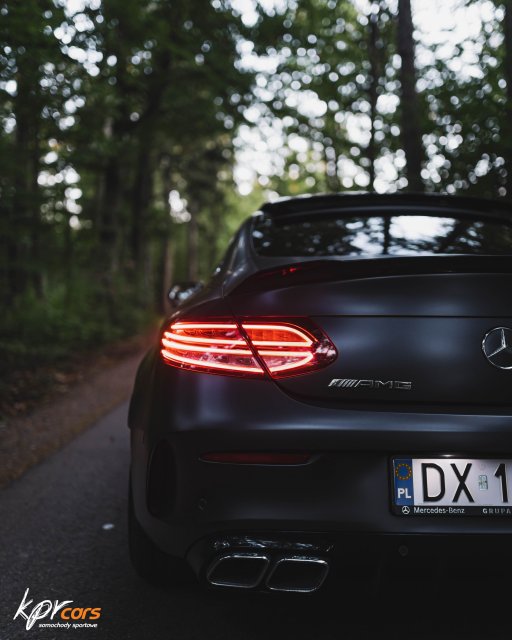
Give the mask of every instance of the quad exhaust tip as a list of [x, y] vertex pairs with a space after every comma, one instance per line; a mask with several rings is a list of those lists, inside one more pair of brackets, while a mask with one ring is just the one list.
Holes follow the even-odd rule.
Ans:
[[265, 554], [239, 552], [221, 555], [212, 562], [207, 571], [206, 576], [209, 583], [216, 586], [251, 589], [260, 585], [268, 570], [265, 585], [270, 591], [283, 592], [310, 593], [318, 590], [324, 582], [329, 571], [329, 564], [327, 560], [319, 558], [304, 556], [291, 556], [278, 559], [268, 572], [270, 564], [270, 558]]
[[306, 593], [310, 593], [318, 590], [324, 582], [327, 576], [329, 569], [329, 563], [324, 559], [299, 556], [281, 558], [274, 565], [268, 575], [266, 581], [267, 588], [272, 591]]
[[220, 556], [209, 566], [207, 573], [207, 579], [211, 585], [250, 589], [254, 588], [260, 584], [271, 560], [267, 556], [254, 553], [233, 553]]

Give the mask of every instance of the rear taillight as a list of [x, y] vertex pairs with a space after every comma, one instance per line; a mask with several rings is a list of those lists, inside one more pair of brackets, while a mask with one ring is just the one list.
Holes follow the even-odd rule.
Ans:
[[190, 369], [215, 371], [219, 373], [245, 374], [252, 375], [263, 375], [264, 371], [253, 355], [246, 341], [240, 332], [237, 325], [233, 323], [183, 322], [176, 322], [171, 325], [162, 338], [162, 355], [166, 363]]
[[273, 375], [304, 368], [315, 359], [314, 339], [303, 330], [295, 326], [263, 323], [243, 323], [242, 326], [249, 340], [265, 364], [269, 372]]
[[239, 325], [233, 322], [194, 322], [182, 321], [171, 324], [162, 337], [162, 356], [165, 362], [171, 365], [187, 369], [235, 375], [262, 376], [266, 371], [273, 377], [282, 377], [302, 373], [325, 366], [334, 360], [336, 356], [335, 347], [319, 329], [307, 320], [295, 318], [293, 322], [264, 321], [244, 320]]

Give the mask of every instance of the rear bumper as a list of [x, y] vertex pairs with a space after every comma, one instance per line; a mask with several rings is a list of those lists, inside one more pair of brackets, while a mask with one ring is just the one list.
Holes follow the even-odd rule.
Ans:
[[[406, 536], [420, 553], [426, 540], [442, 541], [441, 548], [459, 547], [461, 539], [485, 552], [494, 536], [503, 541], [512, 530], [512, 518], [396, 516], [390, 510], [390, 458], [395, 455], [448, 453], [464, 457], [512, 457], [512, 415], [449, 412], [433, 407], [426, 411], [367, 408], [349, 409], [315, 406], [287, 396], [274, 383], [184, 372], [164, 366], [146, 399], [147, 406], [132, 412], [132, 441], [132, 479], [136, 517], [157, 546], [175, 556], [187, 558], [199, 573], [208, 556], [214, 557], [226, 537], [276, 537], [281, 541], [311, 537], [327, 545], [335, 556], [341, 548], [360, 563], [369, 554], [363, 549], [382, 545], [383, 553], [396, 555]], [[246, 466], [201, 462], [200, 455], [211, 451], [307, 451], [316, 454], [310, 463], [298, 466]], [[166, 443], [156, 475], [154, 471], [155, 452]], [[354, 551], [361, 542], [363, 551]]]
[[208, 582], [208, 571], [219, 559], [235, 555], [255, 555], [268, 558], [268, 565], [257, 587], [268, 588], [268, 578], [276, 564], [284, 558], [297, 557], [324, 561], [329, 568], [329, 574], [339, 580], [371, 580], [408, 574], [420, 577], [445, 577], [449, 579], [485, 575], [508, 577], [512, 560], [512, 542], [509, 536], [488, 534], [456, 536], [444, 534], [335, 534], [331, 532], [312, 534], [301, 532], [266, 533], [260, 532], [255, 536], [226, 534], [200, 540], [191, 547], [186, 557], [189, 564], [202, 582]]

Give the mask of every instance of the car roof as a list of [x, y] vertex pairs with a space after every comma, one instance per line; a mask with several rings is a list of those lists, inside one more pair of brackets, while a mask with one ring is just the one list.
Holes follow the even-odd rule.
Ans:
[[417, 209], [429, 209], [462, 211], [486, 216], [495, 216], [503, 218], [512, 218], [512, 203], [503, 199], [494, 200], [475, 197], [428, 193], [416, 193], [402, 192], [390, 194], [380, 194], [372, 192], [347, 192], [331, 194], [305, 195], [293, 197], [280, 198], [272, 202], [268, 202], [260, 207], [260, 212], [273, 217], [306, 213], [324, 213], [336, 211], [342, 213], [343, 209], [352, 211], [359, 208], [370, 209], [374, 208], [382, 211], [383, 208], [410, 207]]

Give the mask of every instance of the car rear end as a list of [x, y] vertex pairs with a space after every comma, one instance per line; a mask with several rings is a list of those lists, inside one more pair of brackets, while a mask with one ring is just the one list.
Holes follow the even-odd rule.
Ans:
[[493, 211], [457, 199], [369, 199], [290, 201], [266, 209], [243, 227], [221, 270], [206, 289], [184, 305], [163, 325], [161, 345], [148, 355], [140, 370], [131, 407], [133, 497], [138, 520], [157, 547], [171, 555], [185, 559], [201, 579], [220, 586], [304, 592], [319, 589], [331, 567], [340, 567], [343, 573], [377, 570], [382, 564], [429, 560], [434, 552], [453, 562], [493, 550], [508, 554], [512, 509], [512, 341], [507, 341], [512, 323], [512, 273], [510, 212], [503, 207]]

